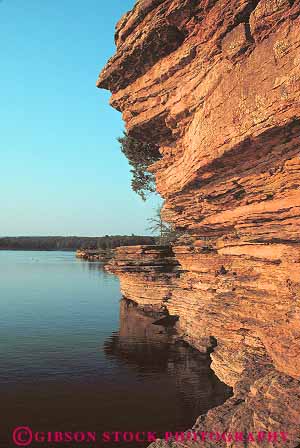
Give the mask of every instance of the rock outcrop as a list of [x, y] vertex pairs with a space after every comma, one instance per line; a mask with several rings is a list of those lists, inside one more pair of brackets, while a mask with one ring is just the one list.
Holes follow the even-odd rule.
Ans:
[[76, 257], [79, 258], [90, 261], [97, 261], [107, 263], [113, 256], [114, 255], [113, 250], [107, 249], [109, 250], [94, 249], [96, 250], [90, 249], [78, 249], [76, 252]]
[[124, 296], [137, 303], [142, 307], [155, 312], [159, 312], [165, 305], [171, 296], [175, 281], [179, 276], [181, 272], [177, 261], [171, 248], [167, 246], [131, 246], [129, 247], [122, 247], [115, 249], [115, 257], [106, 265], [106, 269], [110, 272], [118, 275], [120, 280], [121, 292]]
[[[210, 430], [255, 432], [261, 431], [286, 432], [289, 438], [279, 446], [296, 447], [300, 442], [300, 112], [300, 1], [285, 0], [141, 0], [117, 25], [116, 36], [117, 52], [100, 75], [96, 85], [113, 91], [111, 105], [122, 112], [130, 136], [159, 145], [162, 158], [149, 168], [156, 176], [157, 189], [165, 200], [164, 217], [184, 234], [172, 250], [148, 248], [118, 249], [113, 269], [121, 277], [123, 295], [144, 306], [166, 307], [169, 313], [179, 317], [178, 328], [184, 338], [200, 350], [212, 350], [212, 367], [221, 380], [234, 388], [235, 396], [200, 419], [197, 427]], [[196, 446], [191, 443], [163, 442], [160, 446]], [[251, 446], [277, 446], [275, 442], [250, 442]], [[211, 446], [236, 446], [234, 442], [220, 440]]]

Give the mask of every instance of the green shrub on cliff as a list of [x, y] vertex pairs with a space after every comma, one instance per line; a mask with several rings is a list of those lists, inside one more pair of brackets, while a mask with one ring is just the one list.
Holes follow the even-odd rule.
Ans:
[[131, 137], [130, 137], [124, 132], [124, 136], [117, 139], [121, 145], [121, 149], [124, 155], [126, 156], [131, 167], [132, 178], [131, 183], [132, 190], [138, 194], [145, 201], [148, 195], [148, 194], [156, 192], [154, 175], [147, 170], [149, 166], [161, 158], [158, 146], [153, 144], [142, 142]]

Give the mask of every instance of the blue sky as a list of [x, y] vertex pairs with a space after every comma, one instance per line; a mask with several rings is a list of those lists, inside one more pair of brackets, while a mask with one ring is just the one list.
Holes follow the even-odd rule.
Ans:
[[0, 0], [0, 30], [1, 64], [2, 68], [0, 90], [1, 99], [0, 120], [1, 151], [0, 192], [1, 217], [0, 222], [0, 235], [89, 235], [145, 233], [148, 218], [159, 201], [157, 196], [145, 204], [130, 188], [130, 176], [129, 165], [120, 151], [116, 138], [122, 134], [123, 125], [120, 114], [108, 105], [110, 93], [96, 88], [95, 84], [99, 71], [114, 52], [114, 26], [124, 12], [132, 8], [135, 0], [86, 0]]

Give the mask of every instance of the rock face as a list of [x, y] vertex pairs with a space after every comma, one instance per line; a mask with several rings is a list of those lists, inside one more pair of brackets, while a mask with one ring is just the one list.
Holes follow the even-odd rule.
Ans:
[[[179, 316], [178, 327], [183, 337], [200, 350], [210, 349], [218, 343], [212, 354], [212, 367], [221, 380], [234, 388], [235, 396], [224, 405], [211, 411], [196, 424], [203, 428], [224, 431], [285, 431], [290, 439], [279, 446], [296, 447], [300, 440], [300, 118], [300, 1], [285, 0], [140, 0], [132, 11], [125, 15], [117, 25], [116, 36], [117, 52], [100, 75], [96, 85], [112, 90], [112, 106], [121, 111], [130, 135], [159, 145], [162, 156], [150, 169], [155, 173], [158, 190], [165, 200], [164, 217], [185, 234], [172, 250], [147, 248], [119, 249], [112, 269], [120, 275], [123, 295], [144, 306], [167, 307], [169, 313]], [[235, 446], [233, 442], [219, 441], [219, 446]], [[251, 446], [263, 446], [263, 442], [251, 442]], [[160, 446], [180, 446], [165, 443]]]
[[160, 311], [168, 301], [172, 293], [174, 282], [180, 273], [179, 264], [175, 258], [172, 249], [167, 246], [131, 246], [129, 247], [122, 247], [115, 249], [115, 257], [106, 265], [106, 269], [110, 272], [117, 274], [120, 280], [121, 291], [124, 296], [144, 307], [153, 309], [154, 312]]

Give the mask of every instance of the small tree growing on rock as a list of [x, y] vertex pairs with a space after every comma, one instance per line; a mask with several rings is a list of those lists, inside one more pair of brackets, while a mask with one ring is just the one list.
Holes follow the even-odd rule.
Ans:
[[142, 142], [129, 136], [124, 132], [124, 136], [117, 139], [121, 145], [121, 149], [124, 155], [126, 156], [131, 167], [132, 178], [131, 185], [133, 191], [140, 195], [141, 198], [145, 201], [149, 193], [155, 193], [156, 191], [154, 175], [147, 170], [149, 166], [161, 158], [158, 145]]
[[171, 243], [175, 241], [178, 235], [177, 233], [173, 228], [173, 226], [163, 220], [162, 215], [162, 207], [158, 207], [155, 209], [155, 213], [153, 217], [146, 220], [149, 222], [148, 230], [152, 233], [158, 235], [158, 243], [162, 245], [166, 245]]

